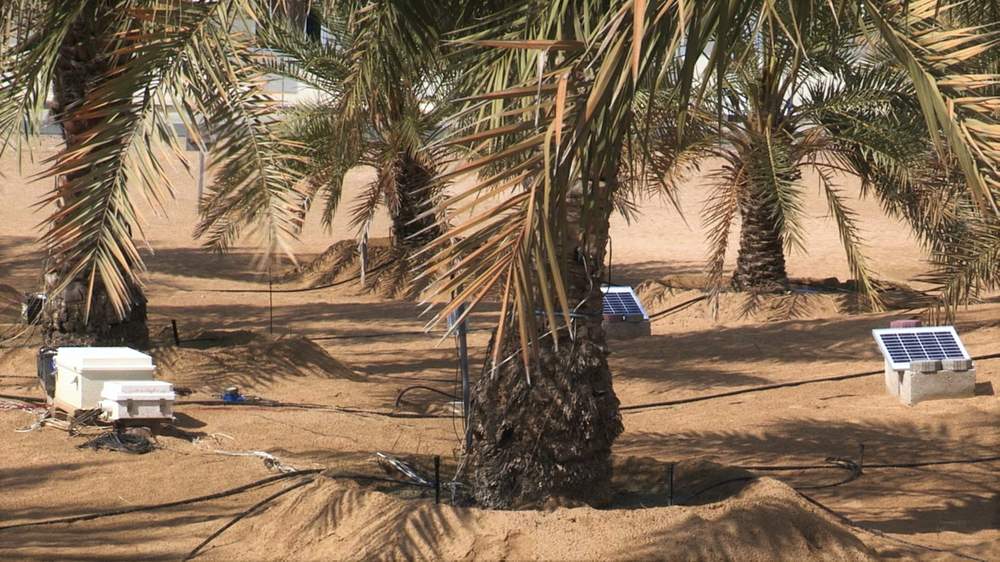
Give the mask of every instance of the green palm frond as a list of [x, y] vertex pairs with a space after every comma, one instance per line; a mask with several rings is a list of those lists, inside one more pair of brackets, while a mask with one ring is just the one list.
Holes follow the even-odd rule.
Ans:
[[11, 146], [20, 147], [23, 139], [30, 138], [38, 134], [45, 102], [49, 90], [60, 49], [74, 20], [79, 17], [86, 3], [67, 0], [60, 2], [44, 3], [4, 2], [0, 9], [0, 114], [0, 156]]
[[947, 142], [947, 149], [953, 152], [979, 205], [994, 215], [1000, 214], [997, 200], [1000, 189], [1000, 104], [997, 97], [1000, 75], [997, 52], [1000, 48], [1000, 22], [981, 19], [990, 11], [983, 2], [972, 21], [962, 21], [953, 17], [962, 3], [945, 3], [935, 0], [923, 0], [916, 2], [883, 2], [879, 4], [866, 0], [866, 12], [879, 34], [912, 80], [931, 136], [941, 152], [945, 150], [941, 139]]
[[[259, 130], [244, 125], [263, 109], [251, 110], [250, 105], [267, 106], [267, 99], [257, 91], [256, 75], [250, 69], [249, 47], [240, 36], [231, 32], [236, 17], [251, 18], [257, 5], [251, 2], [194, 2], [175, 0], [123, 5], [119, 43], [109, 74], [93, 85], [80, 106], [72, 110], [67, 119], [91, 124], [78, 143], [57, 154], [44, 174], [65, 179], [42, 203], [62, 203], [47, 221], [49, 227], [42, 240], [61, 273], [57, 291], [75, 279], [85, 278], [91, 296], [99, 282], [104, 288], [115, 311], [123, 316], [131, 304], [132, 287], [139, 286], [143, 262], [132, 238], [131, 228], [141, 226], [128, 191], [136, 183], [154, 205], [160, 205], [173, 194], [156, 154], [163, 151], [179, 156], [183, 154], [167, 116], [176, 109], [191, 131], [198, 131], [197, 124], [204, 123], [225, 158], [239, 159], [246, 182], [254, 182], [257, 171], [270, 169], [270, 161], [243, 157], [252, 146], [259, 146]], [[278, 206], [271, 203], [273, 238], [290, 232]], [[289, 183], [271, 182], [271, 187], [287, 192]]]

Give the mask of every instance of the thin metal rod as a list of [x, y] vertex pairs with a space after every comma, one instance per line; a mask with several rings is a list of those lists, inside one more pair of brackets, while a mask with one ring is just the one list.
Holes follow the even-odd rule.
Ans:
[[269, 307], [269, 334], [273, 336], [273, 284], [271, 272], [271, 267], [269, 263], [268, 270], [268, 285]]
[[[471, 450], [471, 440], [472, 434], [469, 430], [471, 403], [470, 374], [468, 352], [467, 335], [468, 331], [466, 319], [463, 319], [456, 329], [455, 333], [458, 343], [459, 362], [461, 375], [462, 389], [462, 410], [465, 429], [465, 450], [467, 454]], [[450, 323], [464, 315], [467, 306], [463, 303], [453, 312]]]
[[181, 342], [179, 337], [179, 333], [176, 319], [171, 319], [172, 334], [174, 340], [175, 346], [180, 347]]
[[434, 478], [435, 500], [435, 504], [440, 503], [440, 456], [434, 456], [434, 470], [435, 474]]

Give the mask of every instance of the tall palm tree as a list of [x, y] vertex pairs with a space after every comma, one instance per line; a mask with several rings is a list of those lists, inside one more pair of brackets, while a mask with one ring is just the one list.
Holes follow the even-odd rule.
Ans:
[[144, 264], [132, 236], [142, 232], [133, 203], [136, 187], [157, 207], [173, 194], [156, 155], [161, 151], [182, 155], [170, 119], [176, 112], [199, 143], [199, 130], [208, 133], [220, 155], [227, 182], [269, 186], [260, 198], [248, 202], [265, 220], [269, 248], [297, 232], [300, 222], [289, 204], [299, 179], [290, 157], [263, 158], [259, 149], [277, 142], [267, 126], [273, 101], [261, 90], [262, 76], [254, 65], [251, 38], [235, 30], [272, 13], [272, 2], [249, 0], [28, 0], [0, 5], [0, 150], [26, 147], [39, 132], [45, 102], [51, 86], [53, 118], [63, 129], [64, 146], [40, 177], [56, 179], [56, 187], [40, 203], [56, 207], [46, 221], [41, 243], [47, 254], [44, 332], [49, 343], [128, 343], [142, 346], [147, 337], [145, 305], [140, 276]]
[[[601, 324], [601, 278], [610, 210], [616, 197], [622, 153], [633, 125], [644, 125], [635, 111], [637, 96], [659, 89], [664, 73], [679, 64], [679, 99], [722, 94], [702, 90], [693, 78], [704, 53], [711, 73], [725, 74], [731, 54], [751, 17], [775, 8], [772, 2], [588, 1], [563, 0], [544, 4], [512, 1], [496, 17], [484, 19], [463, 37], [468, 45], [484, 48], [482, 59], [465, 77], [471, 94], [461, 114], [467, 127], [454, 134], [479, 156], [445, 176], [488, 171], [474, 187], [443, 199], [437, 210], [455, 223], [427, 246], [427, 271], [434, 273], [436, 294], [455, 295], [432, 321], [439, 321], [466, 302], [476, 304], [499, 288], [501, 315], [490, 358], [474, 392], [469, 465], [476, 496], [485, 506], [508, 507], [557, 495], [592, 500], [608, 493], [611, 448], [622, 426], [606, 360], [606, 346]], [[987, 54], [993, 38], [981, 28], [959, 28], [947, 19], [948, 5], [938, 12], [931, 2], [866, 1], [862, 3], [790, 3], [794, 24], [782, 30], [801, 47], [809, 46], [808, 32], [819, 10], [832, 9], [844, 22], [854, 22], [891, 46], [894, 58], [903, 62], [929, 124], [954, 152], [981, 213], [996, 215], [998, 137], [987, 103], [964, 100], [962, 90], [975, 86], [975, 78], [963, 72], [966, 60]], [[470, 217], [468, 201], [487, 194], [498, 202]], [[951, 104], [957, 111], [940, 111]]]

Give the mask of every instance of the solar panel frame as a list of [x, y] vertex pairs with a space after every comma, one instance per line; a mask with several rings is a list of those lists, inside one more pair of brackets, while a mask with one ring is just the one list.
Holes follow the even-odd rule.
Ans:
[[871, 332], [884, 357], [894, 370], [905, 370], [910, 368], [910, 362], [915, 360], [972, 359], [953, 326], [937, 326], [931, 327], [876, 329]]
[[621, 318], [627, 320], [649, 320], [649, 316], [631, 286], [625, 286], [605, 285], [601, 287], [603, 294], [602, 310], [605, 317]]

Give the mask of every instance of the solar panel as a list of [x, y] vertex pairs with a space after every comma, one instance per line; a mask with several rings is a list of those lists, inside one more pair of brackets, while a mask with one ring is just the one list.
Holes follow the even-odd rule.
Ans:
[[648, 316], [631, 287], [627, 286], [602, 286], [603, 295], [603, 314], [607, 316], [620, 317], [631, 320], [648, 320]]
[[903, 328], [895, 329], [877, 329], [872, 332], [883, 354], [895, 370], [909, 369], [911, 361], [953, 359], [971, 359], [952, 325], [936, 327]]

